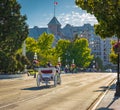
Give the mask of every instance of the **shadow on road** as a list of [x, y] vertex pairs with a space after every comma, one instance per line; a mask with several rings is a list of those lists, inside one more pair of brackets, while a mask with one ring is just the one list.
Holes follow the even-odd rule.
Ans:
[[118, 99], [120, 98], [118, 97], [114, 97], [112, 101], [110, 103], [106, 108], [108, 108]]
[[45, 86], [35, 87], [24, 88], [20, 90], [29, 90], [33, 91], [45, 89], [53, 88], [55, 86], [49, 85]]
[[109, 88], [109, 86], [103, 86], [99, 87], [99, 89], [94, 91], [94, 92], [98, 92], [103, 91], [103, 92], [107, 90], [108, 89], [111, 91], [115, 90], [115, 88], [116, 84], [112, 84]]
[[103, 92], [107, 90], [108, 88], [108, 86], [102, 86], [100, 87], [98, 88], [100, 89], [93, 91], [96, 92], [102, 92], [103, 90]]
[[114, 97], [112, 101], [107, 105], [107, 107], [98, 108], [97, 110], [115, 110], [113, 109], [108, 108], [117, 100], [120, 98], [119, 97]]
[[102, 107], [103, 108], [96, 109], [99, 110], [113, 110], [115, 109], [111, 109]]
[[112, 101], [111, 101], [107, 107], [98, 108], [97, 110], [115, 110], [113, 109], [108, 108], [120, 97], [114, 97]]
[[[98, 108], [97, 110], [115, 110], [113, 109], [108, 108], [117, 100], [120, 98], [120, 97], [115, 97], [114, 95], [114, 97], [110, 103], [105, 107]], [[105, 91], [105, 90], [109, 89], [109, 91], [115, 91], [116, 84], [112, 84], [110, 87], [106, 86], [99, 87], [102, 88], [102, 89], [94, 91], [95, 92], [101, 91]]]

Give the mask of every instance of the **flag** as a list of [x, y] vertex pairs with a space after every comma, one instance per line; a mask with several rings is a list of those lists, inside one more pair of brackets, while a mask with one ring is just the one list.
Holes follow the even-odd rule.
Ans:
[[55, 1], [54, 4], [55, 5], [57, 5], [59, 3]]

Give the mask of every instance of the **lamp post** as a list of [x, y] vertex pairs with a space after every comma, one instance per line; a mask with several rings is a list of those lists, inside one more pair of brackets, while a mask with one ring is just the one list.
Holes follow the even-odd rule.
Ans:
[[65, 64], [66, 66], [68, 61], [67, 57], [67, 53], [65, 53]]
[[73, 72], [75, 67], [74, 60], [73, 58], [71, 66], [72, 70], [72, 74]]
[[72, 64], [74, 64], [74, 58], [72, 61]]
[[93, 62], [93, 72], [95, 72], [96, 63], [94, 59]]
[[120, 42], [118, 38], [118, 41], [113, 47], [114, 52], [118, 55], [117, 60], [117, 76], [116, 89], [115, 96], [120, 96], [120, 84], [119, 71], [120, 69], [119, 68], [120, 64], [119, 66], [120, 60], [119, 62], [120, 58]]
[[37, 59], [37, 53], [35, 52], [33, 60], [33, 67], [35, 71], [34, 78], [36, 78], [36, 71]]
[[34, 56], [34, 60], [37, 60], [37, 53], [35, 52]]
[[118, 62], [117, 69], [117, 76], [116, 89], [115, 96], [120, 96], [120, 84], [119, 71], [119, 65], [120, 61], [119, 63], [120, 55], [120, 53], [118, 53], [118, 57], [117, 62], [118, 60], [117, 64]]

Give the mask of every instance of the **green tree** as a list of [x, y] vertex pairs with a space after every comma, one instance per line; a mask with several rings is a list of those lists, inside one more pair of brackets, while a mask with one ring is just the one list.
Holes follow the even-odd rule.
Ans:
[[27, 37], [25, 41], [26, 43], [26, 53], [27, 57], [31, 63], [30, 65], [32, 65], [32, 64], [34, 57], [35, 51], [37, 54], [39, 60], [39, 53], [41, 52], [40, 47], [39, 49], [37, 43], [38, 45], [38, 41], [31, 37]]
[[71, 65], [72, 63], [73, 58], [75, 62], [74, 63], [78, 66], [83, 68], [88, 67], [93, 57], [94, 56], [90, 55], [91, 51], [89, 47], [88, 48], [88, 43], [87, 39], [83, 38], [79, 39], [77, 39], [71, 42], [68, 40], [63, 40], [63, 39], [58, 41], [58, 44], [56, 46], [56, 52], [58, 55], [58, 57], [61, 57], [63, 67], [64, 66], [67, 64]]
[[[110, 57], [110, 61], [114, 64], [117, 64], [117, 57], [118, 59], [117, 53], [116, 55], [112, 47], [111, 49]], [[111, 43], [113, 45], [114, 45], [116, 41], [113, 40]]]
[[48, 61], [52, 61], [51, 62], [53, 65], [56, 64], [57, 58], [55, 52], [55, 48], [53, 46], [54, 38], [53, 34], [50, 34], [44, 33], [40, 36], [39, 37], [39, 38], [35, 40], [34, 38], [29, 37], [26, 39], [27, 55], [28, 58], [31, 62], [32, 63], [35, 51], [37, 54], [39, 62], [40, 60], [40, 65], [45, 65]]
[[60, 56], [65, 53], [68, 48], [69, 48], [70, 42], [69, 40], [61, 39], [60, 39], [56, 45], [56, 52], [58, 55], [59, 56]]
[[21, 48], [21, 46], [23, 42], [26, 38], [28, 34], [28, 28], [25, 22], [26, 18], [26, 17], [21, 15], [20, 12], [21, 7], [16, 0], [1, 0], [0, 3], [0, 42], [1, 46], [0, 44], [0, 49], [4, 51], [5, 52], [10, 55], [14, 53], [17, 49]]
[[54, 39], [54, 35], [52, 34], [43, 33], [38, 39], [38, 45], [37, 43], [38, 47], [39, 49], [40, 47], [41, 52], [40, 53], [41, 59], [41, 63], [45, 65], [47, 63], [45, 62], [51, 61], [52, 64], [55, 64], [54, 54], [55, 56], [54, 51], [53, 45]]
[[54, 41], [54, 35], [52, 34], [43, 33], [38, 39], [38, 45], [43, 52], [51, 48]]
[[31, 37], [27, 37], [25, 41], [26, 43], [26, 50], [29, 51], [30, 51], [34, 53], [38, 51], [40, 51], [37, 45], [37, 43], [38, 41]]
[[[6, 72], [13, 71], [17, 69], [17, 65], [16, 54], [15, 56], [17, 49], [18, 51], [19, 47], [20, 49], [23, 42], [26, 38], [28, 34], [28, 27], [25, 21], [26, 20], [26, 16], [22, 16], [20, 12], [21, 7], [16, 0], [0, 0], [0, 49], [2, 54], [6, 54], [0, 58], [0, 62], [3, 64], [0, 64], [0, 65], [4, 65], [0, 67], [2, 72], [3, 71], [4, 71], [6, 67]], [[4, 58], [4, 62], [3, 60]], [[6, 60], [7, 59], [9, 60]]]
[[22, 56], [22, 54], [21, 53], [17, 53], [16, 56], [16, 60], [18, 61], [17, 64], [17, 70], [21, 71], [24, 70], [26, 64], [27, 65], [31, 65], [31, 64], [27, 57], [26, 56]]
[[71, 54], [68, 52], [70, 52], [69, 48], [70, 49], [69, 47], [71, 42], [68, 40], [61, 39], [61, 41], [60, 39], [56, 45], [55, 50], [55, 51], [57, 58], [60, 57], [62, 61], [62, 65], [65, 66], [66, 62], [66, 60], [70, 59], [69, 58], [68, 54]]
[[120, 9], [120, 0], [75, 0], [77, 6], [81, 7], [83, 10], [87, 10], [88, 13], [94, 14], [94, 15], [98, 21], [98, 24], [95, 25], [95, 30], [96, 34], [99, 34], [102, 38], [111, 37], [114, 35], [116, 35], [119, 39], [120, 37], [120, 13], [119, 15]]
[[1, 49], [0, 52], [0, 73], [6, 73], [8, 71], [6, 70], [8, 67], [8, 63], [9, 59], [5, 52], [4, 53]]
[[89, 66], [92, 59], [93, 59], [93, 55], [91, 55], [91, 49], [89, 47], [88, 40], [84, 38], [80, 38], [82, 39], [76, 39], [73, 43], [71, 54], [71, 58], [74, 59], [76, 65], [80, 67], [85, 68]]

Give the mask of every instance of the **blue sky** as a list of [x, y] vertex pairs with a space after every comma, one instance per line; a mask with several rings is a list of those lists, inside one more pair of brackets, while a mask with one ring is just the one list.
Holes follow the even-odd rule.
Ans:
[[[54, 0], [17, 0], [21, 5], [22, 6], [21, 10], [21, 14], [26, 15], [27, 17], [27, 21], [26, 21], [30, 28], [31, 27], [37, 26], [40, 27], [47, 27], [47, 25], [54, 15]], [[90, 23], [92, 25], [96, 23], [98, 23], [97, 22], [96, 18], [92, 15], [91, 15], [85, 11], [84, 11], [76, 6], [74, 0], [57, 0], [55, 1], [59, 3], [55, 6], [56, 12], [55, 10], [55, 15], [57, 19], [58, 19], [62, 26], [63, 28], [66, 24], [70, 24], [74, 26], [81, 26], [86, 23]]]

